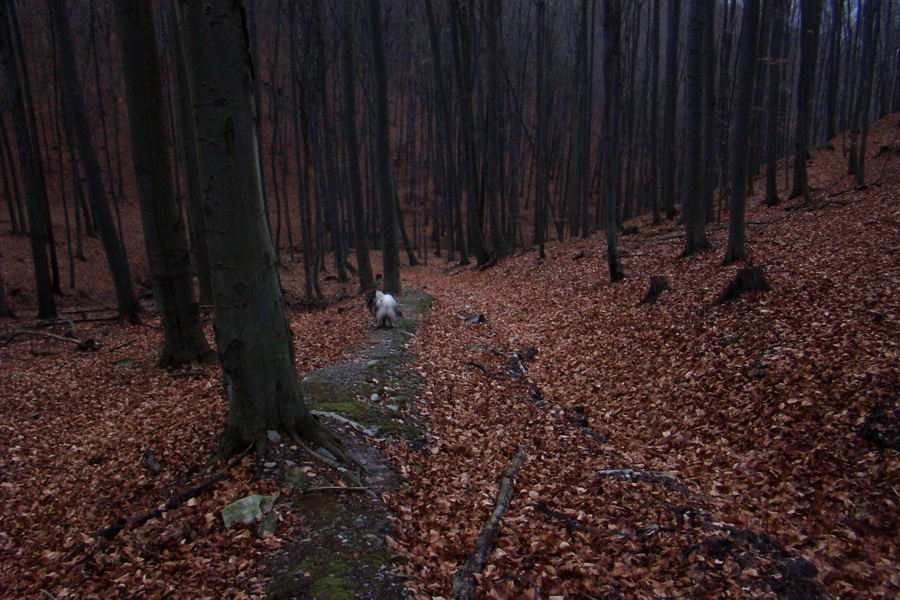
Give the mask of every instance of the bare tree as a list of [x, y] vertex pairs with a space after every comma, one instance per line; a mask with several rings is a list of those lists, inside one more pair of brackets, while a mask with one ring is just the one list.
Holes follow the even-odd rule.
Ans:
[[394, 203], [393, 180], [390, 161], [390, 148], [388, 110], [387, 73], [383, 37], [380, 0], [368, 0], [371, 42], [374, 68], [375, 90], [375, 162], [378, 173], [379, 193], [381, 208], [382, 242], [382, 256], [384, 275], [384, 291], [391, 293], [400, 292], [399, 253]]
[[729, 217], [729, 231], [728, 244], [723, 261], [723, 266], [746, 258], [745, 239], [745, 206], [747, 191], [747, 179], [752, 101], [754, 92], [754, 76], [759, 24], [760, 0], [745, 0], [743, 10], [741, 39], [738, 57], [737, 86], [737, 94], [733, 118], [734, 126], [731, 183], [731, 205]]
[[621, 46], [622, 0], [604, 0], [603, 24], [605, 49], [604, 48], [603, 71], [605, 92], [604, 97], [603, 147], [604, 173], [603, 201], [605, 229], [607, 241], [607, 260], [611, 282], [616, 282], [625, 279], [618, 247], [616, 211], [620, 199], [621, 185], [621, 156], [619, 116], [621, 109], [621, 85], [622, 73]]
[[793, 188], [790, 197], [803, 196], [807, 202], [810, 198], [810, 193], [806, 161], [807, 161], [812, 105], [813, 100], [818, 53], [820, 20], [823, 0], [801, 0], [801, 48], [800, 69], [797, 88], [797, 123], [795, 135], [794, 172]]
[[167, 367], [209, 360], [213, 356], [199, 322], [199, 307], [194, 293], [189, 250], [185, 236], [182, 215], [176, 203], [172, 171], [167, 144], [162, 77], [150, 0], [121, 0], [115, 5], [131, 132], [132, 156], [138, 190], [144, 235], [155, 299], [162, 318], [164, 341], [158, 364]]
[[226, 0], [208, 0], [204, 3], [188, 2], [177, 4], [196, 116], [199, 164], [204, 188], [203, 206], [208, 219], [208, 241], [214, 290], [216, 342], [229, 408], [217, 455], [223, 458], [253, 445], [261, 456], [267, 444], [267, 430], [277, 430], [294, 437], [303, 436], [348, 459], [339, 440], [312, 416], [303, 401], [295, 370], [291, 332], [287, 321], [271, 236], [265, 220], [257, 147], [256, 110], [252, 94], [253, 76], [247, 43], [246, 26], [240, 4]]
[[372, 271], [368, 245], [365, 208], [363, 201], [359, 159], [360, 151], [356, 120], [357, 116], [356, 104], [355, 65], [356, 42], [354, 10], [357, 3], [351, 0], [345, 0], [343, 17], [344, 31], [344, 43], [342, 53], [343, 81], [343, 129], [346, 148], [347, 177], [354, 223], [354, 238], [358, 267], [358, 276], [361, 289], [365, 290], [376, 287]]
[[24, 183], [29, 216], [31, 249], [37, 289], [38, 318], [56, 318], [57, 310], [54, 295], [54, 288], [50, 273], [47, 246], [47, 193], [39, 146], [33, 134], [37, 127], [33, 112], [33, 104], [25, 101], [23, 89], [30, 87], [26, 69], [19, 67], [16, 54], [22, 55], [21, 41], [15, 0], [1, 0], [0, 5], [0, 54], [7, 92], [9, 96], [19, 154], [19, 161]]
[[708, 172], [704, 167], [703, 137], [704, 99], [703, 95], [704, 47], [703, 43], [706, 15], [705, 3], [713, 0], [688, 0], [688, 26], [686, 46], [685, 144], [686, 150], [684, 177], [683, 217], [685, 224], [685, 244], [682, 253], [683, 257], [708, 249], [711, 245], [706, 235], [703, 203], [702, 198], [705, 177]]
[[99, 231], [111, 273], [117, 297], [119, 315], [124, 319], [136, 320], [141, 310], [132, 284], [129, 265], [125, 254], [123, 241], [118, 236], [100, 176], [100, 170], [92, 138], [90, 125], [81, 85], [75, 62], [75, 52], [68, 20], [67, 0], [50, 0], [49, 4], [52, 22], [56, 38], [63, 99], [67, 117], [73, 126], [75, 138], [87, 181], [93, 215]]

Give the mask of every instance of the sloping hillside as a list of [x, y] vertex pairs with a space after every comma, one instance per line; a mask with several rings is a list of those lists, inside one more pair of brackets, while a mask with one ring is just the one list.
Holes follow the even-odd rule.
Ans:
[[[431, 319], [419, 336], [420, 367], [428, 382], [422, 404], [432, 423], [431, 443], [425, 453], [397, 452], [411, 485], [391, 501], [402, 517], [403, 535], [396, 541], [414, 589], [423, 594], [448, 595], [450, 576], [467, 557], [476, 534], [491, 511], [499, 479], [520, 446], [530, 457], [519, 473], [517, 489], [481, 583], [489, 597], [644, 598], [683, 597], [896, 597], [900, 591], [900, 454], [900, 374], [897, 343], [900, 338], [900, 162], [887, 151], [871, 162], [871, 186], [853, 191], [839, 152], [822, 150], [810, 162], [815, 205], [801, 208], [795, 200], [771, 210], [750, 198], [749, 250], [755, 264], [763, 267], [773, 292], [754, 292], [719, 306], [710, 306], [739, 268], [720, 266], [728, 231], [712, 228], [713, 252], [681, 260], [677, 227], [640, 225], [640, 234], [622, 238], [627, 282], [609, 284], [601, 238], [552, 246], [545, 262], [526, 251], [485, 272], [454, 270], [445, 278], [420, 281], [436, 298]], [[900, 131], [896, 115], [875, 126], [876, 141], [896, 152]], [[665, 275], [671, 286], [654, 305], [638, 305], [654, 275]], [[456, 317], [460, 311], [484, 315], [489, 323], [470, 323]], [[521, 357], [528, 374], [520, 372], [514, 353]]]
[[[435, 302], [409, 347], [425, 383], [415, 407], [428, 430], [415, 443], [382, 441], [405, 483], [387, 499], [397, 517], [398, 533], [387, 540], [398, 556], [396, 570], [415, 597], [449, 596], [454, 573], [470, 555], [476, 535], [494, 507], [500, 478], [520, 448], [526, 457], [479, 584], [479, 598], [868, 598], [900, 595], [900, 450], [900, 375], [897, 344], [900, 339], [900, 115], [873, 124], [868, 188], [854, 190], [839, 149], [814, 151], [810, 171], [815, 199], [810, 207], [791, 200], [771, 210], [749, 199], [748, 245], [755, 265], [763, 268], [773, 291], [751, 293], [715, 307], [713, 302], [741, 266], [720, 267], [727, 231], [712, 225], [713, 251], [682, 260], [679, 225], [638, 222], [640, 233], [621, 238], [626, 282], [608, 282], [602, 237], [549, 245], [546, 261], [525, 249], [484, 271], [432, 265], [403, 270], [404, 286], [427, 290]], [[226, 407], [216, 366], [167, 373], [152, 366], [161, 335], [156, 317], [138, 326], [91, 320], [106, 313], [68, 312], [69, 320], [40, 331], [95, 340], [99, 350], [78, 353], [71, 341], [39, 335], [12, 336], [34, 314], [27, 241], [2, 233], [3, 273], [18, 320], [0, 321], [0, 428], [7, 447], [0, 468], [0, 597], [108, 598], [261, 598], [267, 586], [262, 560], [308, 527], [308, 516], [278, 505], [279, 531], [256, 538], [248, 528], [224, 530], [218, 511], [241, 496], [285, 491], [248, 457], [209, 491], [108, 542], [93, 535], [118, 517], [137, 515], [207, 478], [202, 466], [213, 450]], [[369, 333], [369, 319], [351, 286], [329, 284], [334, 303], [322, 311], [289, 302], [299, 374], [337, 362]], [[88, 265], [79, 263], [79, 292], [60, 300], [66, 308], [109, 305], [113, 294], [100, 273], [99, 243], [90, 241]], [[333, 471], [301, 454], [294, 459], [313, 485], [334, 487]], [[664, 275], [671, 286], [654, 304], [638, 305], [655, 275]], [[281, 272], [290, 296], [303, 285], [296, 264]], [[137, 232], [136, 206], [126, 207], [126, 230]], [[140, 235], [131, 235], [131, 257], [140, 256]]]

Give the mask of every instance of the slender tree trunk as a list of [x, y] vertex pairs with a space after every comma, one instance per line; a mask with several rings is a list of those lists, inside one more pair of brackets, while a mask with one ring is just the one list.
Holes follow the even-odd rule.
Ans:
[[356, 2], [345, 0], [344, 5], [343, 21], [344, 25], [343, 70], [343, 129], [347, 155], [346, 160], [349, 192], [354, 219], [354, 238], [358, 268], [358, 276], [361, 290], [367, 290], [375, 287], [369, 252], [366, 225], [366, 217], [363, 199], [359, 159], [360, 151], [356, 119], [355, 61], [356, 45], [354, 10]]
[[390, 159], [390, 144], [388, 115], [387, 74], [381, 16], [381, 0], [368, 0], [371, 42], [374, 68], [375, 92], [375, 162], [378, 174], [379, 193], [381, 208], [382, 240], [384, 280], [384, 292], [397, 294], [400, 290], [399, 253], [397, 237], [397, 227], [394, 209], [393, 182]]
[[855, 178], [857, 186], [863, 186], [865, 182], [865, 161], [867, 145], [873, 87], [874, 82], [877, 47], [880, 27], [881, 5], [881, 0], [865, 0], [863, 19], [864, 24], [861, 54], [863, 66], [860, 76], [860, 83], [859, 102], [857, 109], [862, 128]]
[[603, 20], [605, 48], [604, 52], [603, 71], [605, 92], [604, 97], [604, 179], [603, 198], [605, 229], [607, 241], [607, 260], [611, 282], [616, 282], [625, 279], [617, 241], [617, 228], [616, 209], [619, 201], [621, 185], [621, 147], [619, 137], [619, 124], [622, 62], [621, 43], [622, 0], [603, 0], [604, 11]]
[[705, 177], [708, 171], [704, 167], [703, 136], [704, 101], [703, 94], [704, 49], [703, 44], [706, 13], [705, 3], [713, 0], [688, 0], [688, 26], [686, 48], [686, 81], [685, 134], [686, 156], [684, 172], [684, 184], [683, 215], [685, 226], [685, 245], [681, 255], [685, 257], [710, 248], [711, 245], [706, 235], [703, 203], [702, 198]]
[[650, 73], [651, 83], [649, 107], [650, 118], [649, 133], [650, 160], [649, 169], [649, 183], [652, 218], [652, 225], [661, 225], [661, 201], [662, 191], [660, 187], [659, 158], [661, 154], [659, 144], [659, 66], [661, 49], [660, 44], [660, 1], [651, 2], [652, 12], [650, 27]]
[[550, 167], [548, 142], [550, 104], [547, 81], [547, 39], [548, 32], [546, 0], [537, 0], [537, 49], [536, 100], [535, 104], [536, 118], [535, 138], [533, 149], [535, 164], [535, 182], [534, 229], [535, 241], [539, 249], [539, 259], [546, 259], [545, 240], [549, 199], [549, 173]]
[[487, 104], [485, 118], [486, 138], [484, 192], [486, 198], [491, 234], [491, 244], [494, 255], [499, 258], [505, 255], [508, 250], [501, 219], [502, 194], [503, 190], [504, 158], [506, 151], [506, 113], [504, 109], [503, 82], [501, 78], [502, 66], [501, 34], [502, 12], [502, 0], [488, 0], [484, 10], [485, 25], [487, 42]]
[[662, 153], [663, 159], [663, 175], [661, 184], [664, 194], [663, 200], [665, 216], [670, 220], [677, 214], [676, 205], [677, 188], [676, 181], [676, 168], [675, 135], [677, 115], [678, 93], [678, 55], [681, 7], [681, 0], [670, 0], [667, 27], [667, 38], [665, 86], [666, 99], [664, 108], [663, 127], [664, 136]]
[[[22, 207], [17, 178], [10, 154], [6, 149], [7, 144], [0, 144], [0, 176], [2, 176], [4, 197], [6, 197], [11, 227], [11, 233], [14, 235], [22, 235], [26, 232], [19, 227], [19, 211], [17, 207]], [[5, 122], [0, 113], [0, 135], [6, 138], [5, 126]]]
[[477, 264], [483, 264], [487, 259], [483, 236], [483, 224], [480, 186], [477, 171], [475, 128], [473, 109], [473, 99], [475, 80], [474, 68], [472, 23], [474, 7], [471, 0], [448, 0], [453, 48], [453, 53], [458, 95], [458, 104], [461, 132], [461, 157], [460, 166], [463, 185], [466, 193], [466, 233], [469, 246], [468, 251], [475, 256]]
[[[837, 101], [839, 97], [839, 83], [843, 13], [843, 6], [844, 0], [831, 0], [832, 12], [831, 30], [829, 36], [830, 42], [826, 78], [827, 92], [825, 96], [826, 104], [826, 139], [832, 139], [837, 133]], [[784, 9], [781, 4], [776, 2], [780, 11], [784, 13]]]
[[25, 103], [23, 88], [30, 85], [24, 67], [21, 72], [16, 59], [16, 46], [21, 46], [15, 0], [0, 0], [0, 55], [6, 86], [11, 102], [11, 115], [15, 127], [21, 171], [24, 183], [29, 216], [31, 248], [37, 289], [38, 319], [55, 318], [57, 314], [47, 248], [47, 226], [44, 208], [47, 203], [47, 194], [43, 168], [36, 139], [32, 134], [36, 127], [32, 106]]
[[728, 244], [723, 261], [724, 266], [746, 258], [745, 239], [745, 205], [747, 190], [747, 177], [752, 103], [754, 92], [754, 77], [758, 31], [760, 0], [745, 0], [743, 10], [741, 43], [738, 57], [737, 74], [738, 87], [734, 115], [734, 147], [732, 153], [732, 187]]
[[[453, 260], [454, 252], [454, 240], [462, 250], [466, 247], [463, 227], [458, 215], [461, 200], [457, 164], [453, 148], [452, 118], [449, 103], [449, 92], [444, 74], [439, 35], [432, 0], [425, 0], [425, 5], [431, 51], [434, 68], [435, 98], [437, 106], [436, 118], [441, 135], [441, 142], [438, 146], [438, 154], [442, 157], [445, 170], [443, 182], [447, 233], [448, 237], [448, 260]], [[460, 265], [468, 264], [469, 260], [464, 249], [461, 254]]]
[[174, 60], [176, 84], [175, 89], [178, 104], [179, 128], [178, 142], [182, 148], [187, 194], [187, 211], [191, 250], [195, 269], [198, 277], [200, 303], [208, 305], [213, 303], [213, 295], [204, 219], [201, 203], [203, 192], [198, 163], [194, 117], [185, 62], [186, 58], [181, 35], [179, 34], [173, 5], [172, 17], [174, 36]]
[[239, 4], [227, 0], [209, 0], [203, 3], [178, 1], [197, 126], [199, 164], [204, 188], [203, 208], [208, 218], [208, 239], [216, 310], [215, 317], [216, 340], [229, 408], [217, 455], [226, 457], [253, 444], [259, 455], [264, 454], [268, 430], [280, 431], [291, 436], [303, 436], [346, 458], [338, 440], [311, 415], [304, 404], [296, 375], [291, 332], [285, 314], [280, 281], [262, 199], [256, 123], [257, 116], [252, 94], [253, 73], [248, 52], [246, 24]]
[[703, 85], [704, 107], [703, 133], [704, 143], [704, 181], [702, 202], [704, 207], [705, 223], [711, 223], [715, 217], [715, 193], [717, 186], [716, 166], [717, 160], [715, 148], [716, 132], [717, 97], [715, 84], [716, 80], [715, 24], [717, 1], [713, 0], [705, 3], [704, 50], [704, 64]]
[[810, 201], [810, 192], [806, 164], [810, 131], [811, 112], [815, 86], [816, 66], [818, 54], [820, 20], [823, 0], [801, 0], [801, 62], [797, 91], [797, 124], [795, 136], [794, 173], [793, 189], [789, 197], [803, 196], [806, 202]]
[[157, 307], [161, 314], [164, 334], [164, 344], [159, 357], [158, 366], [171, 367], [210, 359], [212, 353], [200, 325], [198, 305], [194, 293], [189, 250], [185, 236], [181, 212], [177, 206], [167, 142], [162, 77], [150, 0], [119, 0], [115, 5], [131, 131], [132, 153], [138, 190], [144, 236]]
[[136, 320], [141, 310], [132, 284], [129, 265], [125, 254], [123, 241], [118, 236], [100, 176], [100, 170], [91, 134], [86, 107], [75, 63], [75, 52], [68, 21], [67, 0], [52, 0], [49, 4], [54, 31], [56, 36], [64, 103], [67, 115], [73, 126], [77, 145], [87, 179], [92, 211], [97, 224], [112, 277], [116, 293], [120, 318]]
[[777, 168], [779, 156], [778, 131], [781, 120], [780, 104], [782, 72], [784, 67], [782, 44], [787, 16], [787, 7], [781, 2], [774, 2], [767, 0], [766, 7], [770, 21], [771, 36], [769, 50], [769, 57], [767, 111], [766, 155], [767, 161], [767, 178], [765, 204], [771, 207], [780, 204], [777, 188]]

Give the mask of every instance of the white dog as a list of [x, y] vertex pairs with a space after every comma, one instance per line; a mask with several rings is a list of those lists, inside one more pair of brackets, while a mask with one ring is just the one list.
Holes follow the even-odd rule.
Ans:
[[366, 303], [375, 320], [375, 327], [389, 326], [393, 328], [398, 314], [396, 301], [393, 296], [376, 290], [371, 290], [366, 297]]

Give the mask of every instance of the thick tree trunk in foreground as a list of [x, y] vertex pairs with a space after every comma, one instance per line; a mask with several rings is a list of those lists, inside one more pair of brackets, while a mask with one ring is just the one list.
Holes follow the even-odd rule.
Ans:
[[259, 453], [265, 448], [268, 430], [277, 430], [292, 436], [299, 435], [322, 445], [343, 458], [347, 458], [336, 438], [309, 413], [303, 401], [295, 370], [291, 333], [285, 314], [275, 253], [265, 217], [257, 149], [256, 108], [253, 100], [252, 72], [247, 44], [247, 34], [240, 4], [225, 0], [210, 0], [204, 3], [178, 2], [197, 125], [198, 155], [204, 192], [203, 206], [207, 219], [207, 234], [214, 294], [216, 343], [230, 409], [219, 445], [219, 456], [231, 455], [253, 444]]
[[123, 242], [118, 236], [100, 176], [100, 169], [95, 150], [81, 85], [75, 61], [75, 51], [68, 20], [68, 13], [65, 0], [51, 0], [49, 4], [52, 23], [56, 37], [63, 102], [68, 120], [72, 123], [80, 159], [87, 181], [92, 212], [101, 237], [104, 250], [110, 269], [116, 293], [120, 318], [135, 320], [141, 309], [134, 291]]
[[168, 155], [162, 79], [150, 0], [120, 0], [115, 4], [131, 132], [132, 154], [139, 197], [142, 222], [155, 299], [162, 318], [164, 341], [158, 364], [167, 367], [208, 360], [212, 354], [199, 323], [199, 306], [195, 298], [190, 259], [181, 213], [176, 203], [172, 172]]

